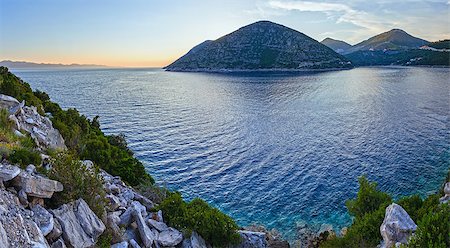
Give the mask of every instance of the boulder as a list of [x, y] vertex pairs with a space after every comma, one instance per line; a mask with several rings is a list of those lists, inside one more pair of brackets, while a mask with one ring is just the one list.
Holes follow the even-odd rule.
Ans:
[[192, 248], [207, 248], [205, 240], [194, 231], [193, 230], [190, 240], [190, 244]]
[[62, 228], [59, 222], [54, 220], [53, 228], [49, 234], [47, 236], [46, 234], [46, 239], [50, 242], [52, 242], [60, 238], [62, 234], [63, 233]]
[[117, 224], [117, 220], [115, 220], [116, 216], [113, 214], [108, 214], [107, 217], [107, 221], [106, 225], [111, 234], [113, 243], [118, 243], [123, 241], [123, 234], [121, 230]]
[[138, 208], [134, 207], [133, 206], [133, 211], [132, 213], [137, 225], [137, 228], [139, 232], [142, 241], [145, 247], [148, 248], [152, 247], [153, 244], [157, 238], [145, 222], [141, 212]]
[[20, 191], [19, 189], [18, 196], [19, 200], [22, 205], [27, 206], [28, 206], [28, 200], [26, 192], [22, 189]]
[[66, 248], [66, 246], [63, 240], [64, 239], [59, 238], [61, 239], [59, 239], [53, 243], [52, 242], [51, 248]]
[[400, 205], [393, 203], [386, 208], [384, 221], [380, 227], [380, 231], [384, 241], [382, 247], [382, 248], [386, 248], [394, 246], [398, 242], [403, 244], [407, 243], [410, 237], [416, 230], [417, 226], [404, 209]]
[[163, 222], [159, 222], [150, 218], [150, 219], [147, 220], [147, 224], [151, 227], [152, 227], [156, 229], [160, 232], [164, 231], [168, 229], [168, 226]]
[[119, 198], [112, 194], [108, 194], [106, 197], [106, 198], [108, 202], [108, 210], [110, 211], [114, 211], [118, 209], [120, 205], [120, 201]]
[[41, 231], [44, 236], [46, 236], [53, 230], [54, 226], [54, 222], [53, 215], [49, 213], [46, 209], [39, 205], [34, 205], [31, 209], [33, 212], [33, 219]]
[[0, 181], [8, 181], [13, 179], [19, 175], [21, 171], [19, 167], [6, 163], [1, 163], [0, 166]]
[[265, 248], [267, 247], [267, 243], [265, 237], [265, 233], [261, 232], [254, 232], [250, 231], [240, 230], [238, 232], [241, 237], [241, 243], [233, 247], [238, 248]]
[[171, 227], [168, 228], [160, 233], [159, 234], [158, 239], [157, 239], [160, 245], [163, 246], [168, 247], [172, 247], [177, 245], [181, 243], [183, 239], [183, 237], [182, 233], [175, 229]]
[[80, 198], [79, 200], [63, 205], [57, 209], [51, 211], [61, 225], [63, 232], [63, 238], [71, 247], [80, 248], [89, 247], [95, 244], [96, 241], [101, 234], [105, 230], [105, 226], [102, 222], [89, 207], [85, 201]]
[[446, 203], [450, 202], [450, 182], [447, 182], [444, 186], [444, 194], [445, 194], [444, 196], [440, 198], [440, 202], [445, 204]]
[[129, 242], [130, 246], [133, 248], [141, 248], [137, 242], [133, 239], [132, 238]]
[[63, 186], [60, 182], [53, 180], [37, 175], [33, 175], [23, 170], [18, 176], [14, 178], [13, 183], [14, 186], [19, 187], [24, 190], [27, 195], [42, 198], [51, 198], [54, 192], [59, 192], [63, 190]]
[[10, 109], [20, 105], [20, 102], [16, 99], [13, 97], [7, 95], [1, 94], [0, 95], [0, 108], [4, 108], [10, 110]]
[[128, 248], [128, 243], [127, 241], [123, 241], [123, 242], [113, 244], [112, 246], [111, 244], [111, 248]]
[[0, 247], [9, 247], [9, 244], [7, 235], [5, 229], [3, 227], [2, 222], [0, 222]]

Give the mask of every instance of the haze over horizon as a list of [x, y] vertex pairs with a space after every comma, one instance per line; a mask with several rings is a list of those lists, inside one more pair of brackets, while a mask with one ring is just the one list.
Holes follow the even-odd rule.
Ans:
[[39, 63], [94, 64], [113, 66], [159, 67], [167, 65], [184, 54], [194, 46], [208, 39], [216, 39], [241, 27], [260, 20], [269, 20], [297, 30], [319, 41], [327, 37], [342, 40], [354, 44], [373, 36], [394, 28], [402, 29], [414, 36], [432, 41], [450, 38], [450, 0], [430, 0], [426, 1], [410, 0], [392, 2], [384, 0], [368, 2], [359, 0], [343, 1], [331, 0], [323, 1], [263, 0], [241, 1], [237, 0], [209, 2], [205, 3], [199, 0], [185, 1], [178, 0], [168, 1], [123, 1], [117, 0], [107, 1], [56, 1], [48, 0], [38, 1], [26, 0], [0, 0], [0, 60], [26, 61]]

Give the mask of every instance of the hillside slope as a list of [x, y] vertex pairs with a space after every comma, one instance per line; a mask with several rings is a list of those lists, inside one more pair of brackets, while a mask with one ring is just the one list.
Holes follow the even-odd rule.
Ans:
[[268, 21], [260, 21], [241, 28], [214, 41], [207, 41], [195, 47], [185, 55], [166, 67], [165, 69], [171, 71], [216, 71], [239, 70], [290, 70], [344, 68], [351, 67], [351, 63], [344, 57], [336, 53], [331, 49], [302, 33], [284, 26]]

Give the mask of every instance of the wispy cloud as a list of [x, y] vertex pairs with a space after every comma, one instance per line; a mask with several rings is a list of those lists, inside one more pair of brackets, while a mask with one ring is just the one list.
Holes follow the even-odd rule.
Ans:
[[324, 13], [331, 18], [335, 18], [337, 23], [345, 22], [354, 24], [355, 25], [366, 29], [371, 32], [379, 32], [385, 30], [386, 26], [390, 26], [393, 24], [387, 24], [380, 21], [377, 17], [370, 14], [364, 11], [357, 10], [345, 4], [339, 3], [316, 2], [304, 1], [270, 1], [269, 6], [276, 9], [303, 11], [320, 12]]

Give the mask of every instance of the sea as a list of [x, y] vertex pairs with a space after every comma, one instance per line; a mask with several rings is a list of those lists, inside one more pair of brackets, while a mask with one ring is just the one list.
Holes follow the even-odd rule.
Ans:
[[362, 67], [342, 71], [289, 73], [285, 72], [211, 73], [168, 72], [157, 68], [97, 69], [17, 69], [12, 71], [36, 90], [44, 91], [64, 108], [73, 108], [90, 118], [100, 116], [101, 129], [108, 134], [124, 134], [130, 147], [159, 185], [181, 192], [186, 200], [199, 197], [233, 217], [241, 227], [256, 224], [278, 230], [288, 241], [296, 238], [299, 226], [306, 224], [313, 226], [332, 225], [336, 232], [353, 221], [345, 206], [346, 200], [354, 198], [358, 190], [358, 177], [365, 175], [372, 181], [377, 182], [380, 189], [393, 195], [395, 199], [405, 195], [418, 194], [424, 197], [437, 191], [450, 167], [450, 69], [417, 67]]

